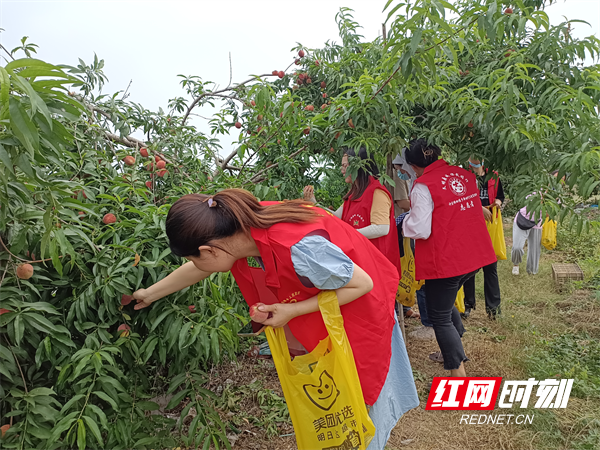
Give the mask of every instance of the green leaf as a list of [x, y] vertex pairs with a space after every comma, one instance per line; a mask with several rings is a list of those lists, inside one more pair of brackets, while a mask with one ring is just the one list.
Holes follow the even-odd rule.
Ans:
[[15, 135], [28, 152], [32, 160], [39, 149], [39, 136], [38, 131], [19, 101], [15, 98], [11, 97], [9, 100], [9, 110], [11, 127]]
[[79, 450], [86, 450], [86, 431], [84, 423], [82, 419], [79, 419], [77, 422], [78, 426], [77, 431], [77, 443]]
[[168, 410], [172, 409], [179, 405], [185, 396], [190, 392], [188, 389], [184, 389], [184, 390], [177, 392], [171, 399], [165, 409]]
[[119, 411], [118, 405], [113, 398], [106, 394], [106, 393], [99, 391], [94, 391], [93, 394], [94, 394], [101, 399], [107, 402], [112, 406], [115, 411]]
[[98, 426], [95, 421], [91, 418], [87, 416], [82, 416], [82, 417], [85, 422], [90, 430], [91, 430], [94, 436], [100, 445], [102, 446], [103, 444], [102, 436]]
[[148, 401], [141, 401], [137, 403], [136, 402], [136, 406], [145, 411], [154, 411], [159, 410], [160, 406], [157, 403]]

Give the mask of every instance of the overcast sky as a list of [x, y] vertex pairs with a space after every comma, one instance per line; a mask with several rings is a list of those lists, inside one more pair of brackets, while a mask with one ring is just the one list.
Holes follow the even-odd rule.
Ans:
[[[166, 109], [168, 99], [185, 94], [179, 85], [178, 74], [197, 75], [226, 87], [230, 75], [229, 56], [231, 52], [234, 82], [244, 81], [251, 74], [269, 73], [273, 70], [284, 70], [293, 59], [290, 49], [299, 42], [308, 47], [320, 47], [328, 40], [339, 41], [334, 16], [342, 5], [353, 9], [355, 21], [363, 27], [362, 33], [368, 42], [381, 33], [381, 25], [388, 14], [381, 12], [387, 0], [231, 0], [165, 1], [137, 0], [95, 1], [91, 0], [57, 1], [0, 0], [0, 27], [5, 30], [0, 35], [0, 42], [10, 50], [18, 45], [22, 36], [29, 36], [30, 41], [39, 45], [38, 57], [50, 63], [76, 65], [79, 57], [88, 63], [93, 60], [94, 52], [105, 61], [105, 73], [110, 81], [103, 90], [110, 94], [127, 88], [130, 81], [129, 98], [151, 110]], [[575, 24], [574, 37], [600, 36], [600, 0], [560, 0], [546, 9], [554, 25], [564, 18], [587, 20], [591, 26]], [[221, 143], [228, 153], [231, 139], [226, 139]], [[194, 111], [204, 115], [211, 115], [210, 108]], [[203, 131], [209, 128], [195, 121]]]

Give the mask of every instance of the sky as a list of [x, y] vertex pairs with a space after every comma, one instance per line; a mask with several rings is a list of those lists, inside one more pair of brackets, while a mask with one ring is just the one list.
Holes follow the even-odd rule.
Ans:
[[[233, 83], [249, 79], [248, 75], [268, 73], [274, 70], [283, 70], [295, 59], [291, 49], [299, 43], [309, 48], [322, 47], [327, 40], [340, 42], [334, 17], [341, 6], [353, 9], [354, 19], [363, 27], [361, 33], [368, 42], [381, 34], [381, 26], [388, 14], [382, 11], [387, 0], [224, 0], [170, 1], [134, 0], [100, 1], [0, 0], [0, 41], [9, 50], [17, 46], [22, 36], [29, 36], [29, 41], [39, 45], [37, 57], [49, 63], [76, 65], [79, 57], [87, 63], [93, 62], [94, 52], [105, 61], [105, 72], [109, 80], [103, 91], [110, 94], [129, 88], [130, 100], [141, 104], [149, 110], [167, 109], [168, 99], [184, 95], [177, 74], [197, 75], [224, 88], [230, 79], [230, 53]], [[591, 26], [575, 24], [574, 37], [594, 35], [600, 38], [600, 0], [559, 0], [546, 9], [552, 24], [560, 23], [565, 18], [587, 20]], [[193, 122], [201, 131], [208, 132], [206, 121], [196, 117]], [[225, 155], [230, 151], [232, 138], [222, 138]], [[212, 108], [206, 107], [193, 111], [204, 116], [211, 116]]]

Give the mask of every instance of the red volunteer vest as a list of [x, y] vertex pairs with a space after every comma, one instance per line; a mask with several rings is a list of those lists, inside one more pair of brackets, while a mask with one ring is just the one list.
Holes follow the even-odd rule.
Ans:
[[[246, 259], [237, 261], [231, 270], [247, 303], [251, 305], [258, 302], [271, 303], [277, 301], [284, 303], [303, 301], [318, 294], [320, 289], [305, 286], [295, 272], [291, 258], [291, 247], [307, 235], [321, 235], [336, 245], [351, 259], [371, 276], [374, 286], [372, 291], [350, 303], [341, 307], [346, 332], [352, 348], [366, 404], [373, 405], [377, 399], [388, 373], [391, 355], [391, 338], [393, 329], [395, 296], [399, 280], [396, 269], [376, 251], [365, 237], [356, 232], [346, 224], [318, 207], [314, 209], [322, 215], [315, 222], [306, 224], [279, 223], [267, 229], [250, 229], [261, 255], [266, 270], [249, 267]], [[312, 351], [319, 342], [326, 337], [327, 333], [321, 314], [316, 312], [292, 319], [288, 325], [293, 334], [308, 351]], [[268, 288], [274, 295], [270, 300], [268, 296], [258, 294]], [[276, 202], [260, 202], [265, 206]]]
[[482, 209], [476, 177], [473, 173], [455, 166], [451, 166], [445, 161], [441, 159], [426, 168], [422, 176], [414, 182], [426, 185], [430, 191], [434, 206], [432, 217], [431, 234], [429, 238], [415, 240], [415, 255], [416, 279], [441, 279], [466, 274], [497, 261], [482, 211]]
[[370, 181], [368, 186], [361, 197], [356, 200], [348, 199], [344, 201], [342, 216], [342, 220], [354, 228], [359, 229], [371, 225], [370, 218], [374, 192], [377, 188], [383, 190], [390, 199], [391, 205], [389, 217], [390, 228], [389, 233], [385, 236], [369, 240], [397, 269], [400, 277], [402, 273], [399, 245], [394, 216], [394, 203], [391, 195], [387, 189], [374, 177], [370, 177]]

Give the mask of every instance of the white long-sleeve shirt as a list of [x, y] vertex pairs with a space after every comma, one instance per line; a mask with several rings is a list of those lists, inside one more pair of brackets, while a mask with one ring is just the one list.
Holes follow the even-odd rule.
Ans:
[[434, 208], [434, 204], [428, 187], [422, 183], [415, 183], [410, 195], [411, 205], [411, 209], [409, 213], [405, 218], [403, 222], [403, 236], [415, 239], [427, 239], [431, 236], [432, 215]]

